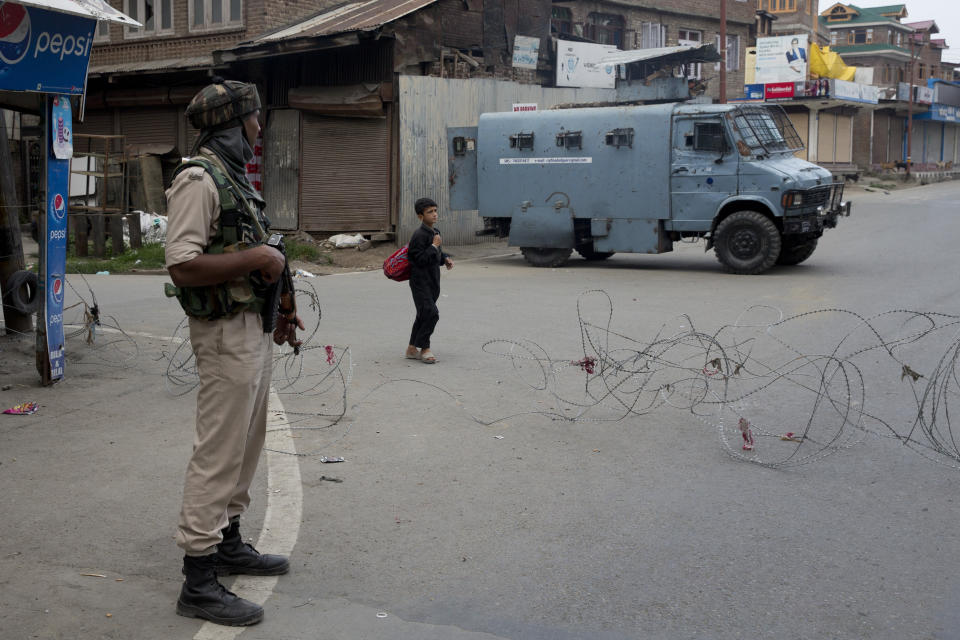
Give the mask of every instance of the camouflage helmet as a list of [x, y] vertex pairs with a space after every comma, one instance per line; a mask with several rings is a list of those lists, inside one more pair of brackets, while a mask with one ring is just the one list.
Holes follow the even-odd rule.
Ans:
[[197, 129], [216, 129], [239, 125], [243, 116], [261, 108], [261, 104], [256, 85], [214, 77], [213, 82], [195, 95], [186, 109], [186, 115], [193, 127]]

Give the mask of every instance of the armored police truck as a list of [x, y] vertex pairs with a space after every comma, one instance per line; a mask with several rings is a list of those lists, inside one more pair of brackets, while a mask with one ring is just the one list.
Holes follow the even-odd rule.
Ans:
[[828, 171], [794, 155], [804, 147], [783, 110], [779, 106], [753, 105], [662, 104], [649, 106], [560, 109], [534, 112], [482, 114], [478, 127], [448, 128], [451, 209], [477, 209], [485, 224], [482, 232], [508, 238], [511, 246], [520, 246], [525, 259], [533, 266], [555, 267], [564, 263], [575, 249], [586, 260], [603, 260], [618, 252], [661, 253], [671, 251], [674, 242], [704, 238], [727, 272], [758, 275], [776, 264], [795, 265], [811, 257], [825, 228], [835, 227], [840, 215], [850, 215], [850, 202], [843, 202], [843, 182], [834, 182]]

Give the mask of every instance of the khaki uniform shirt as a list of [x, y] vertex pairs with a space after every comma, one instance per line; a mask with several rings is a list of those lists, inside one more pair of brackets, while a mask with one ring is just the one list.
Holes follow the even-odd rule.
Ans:
[[[218, 191], [214, 179], [201, 167], [189, 167], [179, 173], [166, 193], [168, 208], [168, 218], [165, 257], [167, 267], [187, 262], [202, 254], [216, 232], [221, 210]], [[216, 156], [204, 148], [200, 151], [217, 166], [223, 170], [223, 165]]]

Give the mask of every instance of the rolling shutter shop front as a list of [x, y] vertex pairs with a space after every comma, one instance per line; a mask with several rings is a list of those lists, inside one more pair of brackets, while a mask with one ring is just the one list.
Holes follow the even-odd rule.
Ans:
[[302, 113], [300, 178], [300, 214], [301, 228], [306, 232], [385, 231], [390, 229], [389, 183], [390, 149], [388, 118], [359, 118], [322, 116], [306, 112]]
[[179, 148], [178, 141], [178, 110], [174, 107], [154, 107], [150, 108], [130, 109], [120, 109], [120, 131], [125, 137], [125, 144], [130, 145], [161, 145]]

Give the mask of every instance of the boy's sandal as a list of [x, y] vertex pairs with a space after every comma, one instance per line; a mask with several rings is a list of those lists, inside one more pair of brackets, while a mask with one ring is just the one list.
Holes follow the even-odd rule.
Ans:
[[436, 363], [437, 359], [431, 352], [424, 356], [421, 352], [420, 359], [421, 361], [427, 364], [432, 364]]
[[409, 359], [413, 359], [417, 360], [421, 359], [420, 353], [418, 352], [413, 353], [407, 352], [405, 354], [405, 358]]

